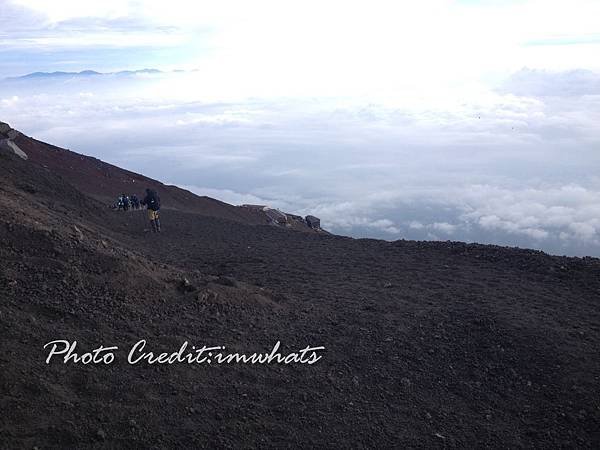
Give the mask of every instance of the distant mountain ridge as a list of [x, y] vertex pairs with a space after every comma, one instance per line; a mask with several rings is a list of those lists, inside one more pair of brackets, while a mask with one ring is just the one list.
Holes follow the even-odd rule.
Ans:
[[166, 73], [158, 69], [148, 68], [137, 70], [129, 70], [114, 72], [99, 72], [92, 70], [85, 70], [78, 72], [57, 71], [51, 72], [35, 72], [20, 76], [4, 78], [6, 80], [40, 79], [49, 78], [79, 77], [105, 76], [110, 75], [114, 76], [125, 75], [148, 74], [159, 74]]

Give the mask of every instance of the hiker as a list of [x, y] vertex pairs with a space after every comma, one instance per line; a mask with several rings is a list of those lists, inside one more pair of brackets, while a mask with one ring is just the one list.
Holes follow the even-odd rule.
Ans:
[[160, 232], [161, 230], [160, 222], [159, 217], [160, 203], [160, 199], [156, 191], [155, 191], [147, 187], [145, 198], [141, 202], [142, 205], [146, 205], [148, 210], [149, 219], [151, 223], [153, 233], [154, 232]]
[[122, 198], [123, 210], [127, 212], [130, 206], [130, 202], [129, 197], [124, 194], [123, 193]]
[[137, 195], [133, 194], [130, 198], [132, 209], [137, 210], [139, 209], [140, 205]]

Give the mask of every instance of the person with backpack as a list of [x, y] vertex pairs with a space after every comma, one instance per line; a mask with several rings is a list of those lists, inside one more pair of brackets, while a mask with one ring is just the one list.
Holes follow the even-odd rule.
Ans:
[[128, 211], [130, 207], [131, 206], [129, 197], [127, 195], [123, 194], [122, 197], [123, 210], [126, 211]]
[[140, 203], [147, 206], [149, 218], [153, 232], [161, 232], [161, 227], [159, 217], [160, 204], [160, 200], [159, 196], [156, 191], [149, 188], [147, 188], [145, 197]]
[[137, 195], [133, 194], [130, 198], [131, 206], [133, 210], [138, 210], [140, 206], [140, 203], [138, 198]]

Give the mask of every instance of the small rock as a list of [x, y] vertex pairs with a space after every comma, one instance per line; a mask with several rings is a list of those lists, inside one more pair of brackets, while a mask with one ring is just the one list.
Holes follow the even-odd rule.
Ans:
[[388, 288], [392, 288], [393, 286], [393, 284], [389, 282], [385, 282], [387, 283], [384, 283], [383, 287], [387, 289]]
[[99, 429], [96, 434], [97, 437], [101, 440], [105, 440], [106, 438], [106, 434], [104, 430], [100, 429]]
[[196, 288], [188, 279], [184, 277], [180, 282], [179, 285], [179, 289], [183, 292], [192, 292], [196, 290]]
[[218, 299], [218, 294], [210, 290], [204, 290], [206, 291], [199, 292], [197, 295], [197, 300], [202, 302], [213, 301], [214, 301]]
[[405, 388], [410, 388], [412, 384], [412, 383], [409, 378], [403, 377], [400, 381], [401, 385]]
[[76, 235], [76, 239], [80, 242], [83, 241], [84, 237], [83, 232], [75, 225], [73, 225], [73, 229], [74, 229]]

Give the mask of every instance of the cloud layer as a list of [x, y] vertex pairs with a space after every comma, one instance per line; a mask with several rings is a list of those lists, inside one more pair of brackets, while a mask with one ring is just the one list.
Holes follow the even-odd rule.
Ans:
[[594, 0], [453, 1], [437, 0], [406, 2], [345, 0], [290, 2], [278, 0], [200, 2], [151, 0], [88, 2], [73, 0], [0, 0], [0, 78], [40, 71], [78, 71], [90, 69], [108, 73], [147, 67], [162, 69], [165, 73], [43, 78], [0, 81], [0, 119], [33, 136], [234, 203], [266, 203], [291, 212], [321, 216], [323, 225], [338, 233], [385, 238], [452, 239], [534, 247], [557, 253], [600, 255], [598, 212], [600, 152], [600, 35], [597, 30], [600, 3]]
[[[534, 247], [557, 253], [600, 255], [600, 181], [598, 177], [600, 133], [600, 96], [595, 94], [577, 95], [559, 88], [553, 96], [518, 95], [490, 90], [456, 93], [456, 99], [446, 98], [446, 103], [406, 92], [399, 103], [341, 97], [211, 100], [208, 90], [198, 89], [202, 76], [193, 72], [5, 81], [0, 84], [0, 116], [24, 132], [56, 144], [68, 147], [232, 203], [265, 203], [295, 213], [320, 215], [325, 226], [337, 233], [368, 237], [465, 240]], [[561, 81], [579, 72], [555, 75]]]

